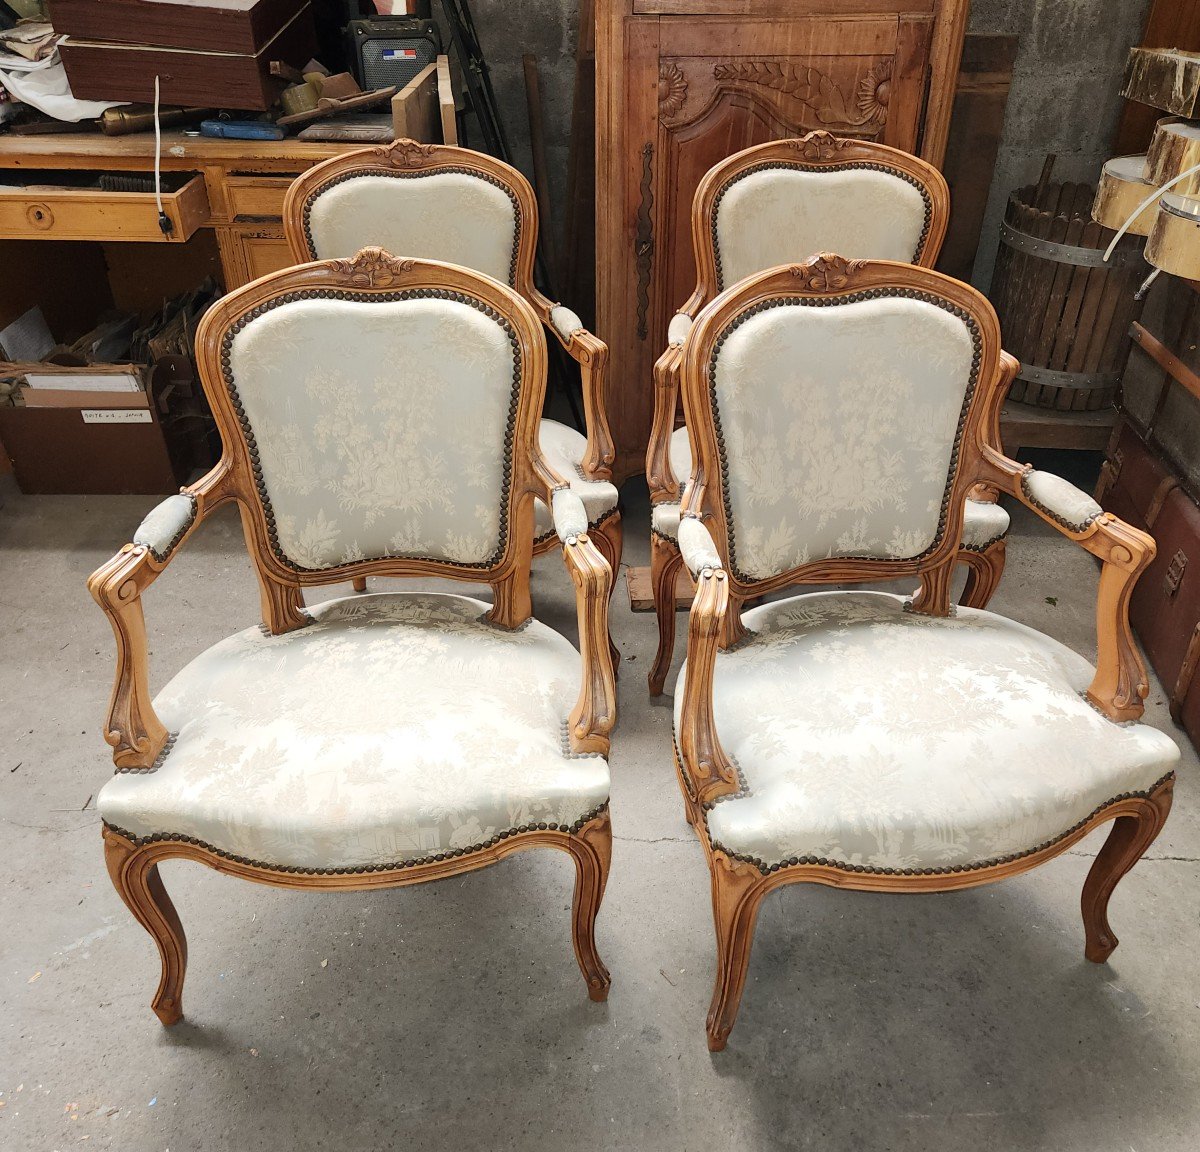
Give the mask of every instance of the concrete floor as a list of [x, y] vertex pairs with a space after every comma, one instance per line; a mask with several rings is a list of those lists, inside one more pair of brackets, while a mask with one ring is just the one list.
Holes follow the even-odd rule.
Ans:
[[[597, 935], [614, 980], [608, 1005], [590, 1004], [571, 952], [568, 923], [572, 868], [559, 853], [528, 853], [471, 877], [375, 895], [289, 893], [258, 887], [177, 862], [162, 868], [191, 940], [184, 1023], [165, 1031], [147, 1007], [159, 968], [151, 941], [118, 901], [104, 870], [93, 796], [112, 769], [99, 729], [113, 672], [113, 637], [83, 587], [86, 575], [124, 541], [152, 501], [138, 498], [24, 498], [0, 481], [0, 684], [3, 925], [0, 940], [0, 1147], [13, 1151], [94, 1147], [140, 1150], [491, 1149], [1052, 1149], [1059, 1152], [1182, 1152], [1200, 1147], [1200, 811], [1197, 757], [1186, 747], [1173, 813], [1159, 842], [1116, 892], [1110, 912], [1123, 943], [1106, 967], [1086, 963], [1077, 900], [1098, 836], [1026, 878], [954, 895], [900, 897], [792, 887], [769, 897], [762, 914], [741, 1015], [726, 1053], [709, 1055], [702, 1031], [715, 965], [706, 866], [683, 814], [671, 764], [668, 702], [650, 703], [644, 679], [656, 635], [652, 616], [630, 614], [621, 586], [613, 629], [622, 651], [621, 720], [612, 751], [613, 872]], [[258, 618], [258, 596], [235, 517], [221, 514], [192, 541], [148, 597], [155, 680], [160, 684], [202, 648]], [[1043, 526], [1019, 519], [1009, 546], [1009, 571], [992, 606], [1090, 653], [1095, 570], [1089, 558]], [[560, 562], [538, 562], [534, 590], [544, 620], [573, 631], [573, 604]], [[630, 499], [627, 561], [645, 563], [645, 497]], [[1154, 687], [1146, 719], [1172, 732], [1161, 689]]]

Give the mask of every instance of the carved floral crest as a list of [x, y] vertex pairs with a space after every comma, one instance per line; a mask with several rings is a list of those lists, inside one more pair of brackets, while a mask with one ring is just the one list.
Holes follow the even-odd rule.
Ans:
[[681, 110], [687, 98], [688, 82], [684, 73], [678, 65], [672, 62], [665, 61], [660, 64], [658, 94], [660, 117], [665, 118], [673, 116]]
[[402, 138], [380, 150], [382, 157], [394, 167], [404, 168], [417, 167], [427, 163], [434, 154], [436, 146], [425, 144], [406, 138]]
[[801, 281], [805, 289], [814, 292], [831, 292], [841, 290], [849, 286], [867, 262], [862, 260], [849, 260], [839, 255], [831, 253], [822, 253], [806, 263], [792, 266], [790, 270], [792, 275]]
[[893, 68], [893, 61], [889, 58], [877, 63], [858, 84], [857, 103], [860, 112], [867, 120], [881, 124], [886, 122], [887, 117]]
[[359, 251], [353, 258], [330, 261], [330, 265], [340, 276], [345, 277], [351, 286], [361, 288], [387, 288], [395, 286], [404, 281], [416, 263], [412, 258], [402, 259], [394, 257], [380, 247], [368, 247]]
[[788, 143], [794, 148], [799, 151], [804, 159], [810, 161], [825, 161], [831, 159], [850, 142], [848, 138], [839, 137], [825, 130], [815, 130], [802, 137], [789, 139]]

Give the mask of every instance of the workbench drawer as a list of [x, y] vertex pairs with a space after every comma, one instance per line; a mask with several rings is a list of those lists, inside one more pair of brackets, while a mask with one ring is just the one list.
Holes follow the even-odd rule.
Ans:
[[[168, 235], [160, 228], [154, 192], [109, 192], [90, 186], [59, 186], [59, 175], [22, 186], [3, 182], [12, 179], [12, 173], [0, 174], [0, 238], [111, 241], [186, 242], [210, 216], [203, 176], [165, 174], [162, 198], [163, 211], [172, 225]], [[71, 172], [70, 176], [78, 181], [80, 174]]]
[[278, 220], [282, 218], [284, 199], [292, 181], [290, 177], [277, 178], [261, 176], [229, 176], [225, 182], [228, 198], [229, 214], [232, 219], [265, 219]]

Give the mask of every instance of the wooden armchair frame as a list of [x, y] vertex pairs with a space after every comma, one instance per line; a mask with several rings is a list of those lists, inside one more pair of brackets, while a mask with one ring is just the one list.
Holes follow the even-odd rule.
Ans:
[[[221, 299], [206, 314], [197, 332], [197, 365], [225, 447], [220, 461], [209, 474], [157, 508], [130, 542], [90, 577], [87, 587], [112, 624], [117, 644], [117, 670], [104, 733], [119, 771], [149, 771], [170, 750], [171, 736], [152, 708], [142, 596], [200, 524], [221, 505], [236, 502], [260, 587], [264, 625], [276, 635], [309, 623], [302, 590], [365, 576], [440, 577], [491, 585], [495, 597], [490, 620], [503, 629], [519, 628], [531, 615], [530, 564], [533, 548], [533, 499], [544, 496], [554, 508], [566, 565], [576, 586], [582, 673], [580, 693], [567, 725], [571, 751], [607, 754], [616, 714], [615, 681], [609, 648], [607, 616], [613, 571], [588, 535], [582, 504], [540, 456], [537, 433], [545, 382], [546, 348], [533, 308], [513, 292], [489, 278], [452, 265], [392, 257], [378, 249], [365, 249], [352, 259], [309, 264], [264, 277]], [[257, 473], [257, 452], [229, 377], [227, 338], [237, 324], [275, 302], [312, 295], [387, 299], [427, 290], [480, 304], [510, 328], [518, 355], [521, 378], [510, 451], [508, 505], [503, 546], [496, 563], [484, 568], [420, 558], [371, 559], [312, 572], [289, 567], [276, 552], [266, 490]], [[610, 980], [594, 946], [594, 921], [603, 895], [612, 851], [607, 805], [576, 827], [537, 826], [516, 830], [474, 850], [441, 852], [427, 860], [343, 871], [282, 868], [240, 859], [188, 838], [137, 838], [104, 826], [106, 864], [118, 893], [158, 946], [163, 973], [151, 1006], [165, 1025], [180, 1020], [187, 940], [159, 876], [157, 863], [170, 857], [196, 860], [222, 872], [279, 887], [357, 889], [410, 885], [482, 868], [520, 850], [548, 845], [571, 854], [576, 866], [573, 923], [574, 949], [592, 999], [605, 999]]]
[[[705, 813], [715, 800], [742, 790], [737, 768], [722, 750], [712, 711], [716, 654], [746, 636], [739, 613], [745, 600], [790, 585], [880, 580], [898, 572], [919, 577], [920, 589], [910, 605], [913, 611], [946, 617], [951, 611], [949, 592], [964, 501], [976, 483], [1009, 494], [1102, 562], [1096, 610], [1098, 662], [1086, 699], [1117, 723], [1140, 718], [1149, 683], [1129, 625], [1128, 604], [1135, 583], [1155, 555], [1154, 539], [1103, 511], [1073, 523], [1059, 500], [1046, 500], [1033, 468], [1008, 459], [995, 447], [1000, 408], [1020, 364], [1001, 349], [998, 321], [987, 300], [971, 288], [933, 271], [887, 262], [859, 262], [824, 254], [803, 265], [777, 269], [746, 281], [705, 310], [683, 356], [683, 382], [696, 460], [680, 526], [680, 546], [698, 585], [689, 620], [687, 675], [675, 759], [687, 814], [709, 858], [718, 953], [716, 984], [707, 1022], [709, 1048], [723, 1049], [735, 1021], [747, 970], [756, 916], [763, 897], [781, 885], [807, 882], [869, 891], [930, 892], [972, 887], [1023, 873], [1056, 856], [1106, 821], [1116, 822], [1085, 883], [1082, 897], [1087, 959], [1102, 963], [1119, 943], [1107, 920], [1107, 903], [1117, 883], [1154, 841], [1170, 810], [1174, 777], [1171, 773], [1146, 794], [1120, 797], [1054, 842], [990, 866], [916, 872], [844, 867], [804, 860], [766, 869], [723, 850], [710, 839]], [[734, 317], [778, 297], [841, 297], [878, 288], [907, 288], [949, 303], [976, 326], [980, 357], [975, 391], [962, 426], [945, 530], [933, 551], [919, 560], [823, 559], [761, 581], [743, 582], [726, 566], [729, 553], [720, 446], [711, 406], [707, 368], [716, 343]]]
[[[424, 144], [404, 138], [391, 143], [347, 152], [306, 170], [288, 188], [283, 211], [285, 234], [297, 264], [318, 259], [307, 217], [314, 200], [331, 186], [354, 177], [367, 175], [410, 178], [446, 171], [468, 172], [502, 190], [512, 199], [516, 229], [508, 285], [529, 303], [543, 325], [580, 367], [588, 448], [580, 467], [586, 479], [611, 481], [615, 447], [607, 419], [605, 389], [608, 349], [605, 343], [586, 329], [576, 313], [542, 295], [533, 282], [539, 221], [536, 198], [532, 187], [517, 169], [489, 155], [456, 146]], [[615, 573], [619, 571], [622, 546], [622, 523], [618, 509], [591, 527], [591, 540], [602, 551]], [[557, 546], [552, 532], [535, 540], [535, 554], [543, 554]]]
[[[715, 217], [722, 197], [729, 187], [745, 176], [769, 166], [812, 172], [835, 172], [862, 167], [892, 173], [918, 187], [927, 203], [927, 223], [911, 263], [931, 269], [938, 257], [949, 219], [949, 191], [942, 173], [930, 163], [895, 148], [875, 142], [837, 136], [820, 129], [799, 138], [780, 140], [745, 149], [714, 166], [703, 178], [694, 197], [691, 221], [693, 246], [697, 265], [697, 286], [672, 323], [669, 346], [654, 366], [655, 408], [646, 461], [647, 480], [653, 504], [680, 502], [680, 486], [669, 460], [670, 441], [675, 428], [684, 351], [684, 326], [680, 320], [693, 321], [703, 307], [725, 288], [718, 263]], [[675, 634], [675, 589], [682, 562], [676, 541], [655, 531], [651, 535], [651, 580], [659, 633], [658, 649], [647, 678], [651, 695], [661, 695], [672, 660]], [[985, 607], [1003, 572], [1005, 543], [1002, 538], [979, 550], [961, 549], [958, 559], [968, 566], [968, 580], [960, 602], [972, 607]], [[995, 494], [980, 493], [979, 499], [995, 499]]]

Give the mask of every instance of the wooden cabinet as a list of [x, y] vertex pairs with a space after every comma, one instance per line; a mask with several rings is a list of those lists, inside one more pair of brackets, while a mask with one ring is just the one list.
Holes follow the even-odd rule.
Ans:
[[939, 165], [943, 157], [968, 5], [962, 0], [596, 0], [596, 184], [597, 334], [611, 346], [608, 407], [617, 447], [616, 474], [619, 480], [642, 471], [652, 412], [652, 364], [666, 345], [667, 324], [696, 285], [689, 220], [692, 198], [701, 176], [717, 161], [748, 146], [821, 128], [885, 143], [919, 154]]

